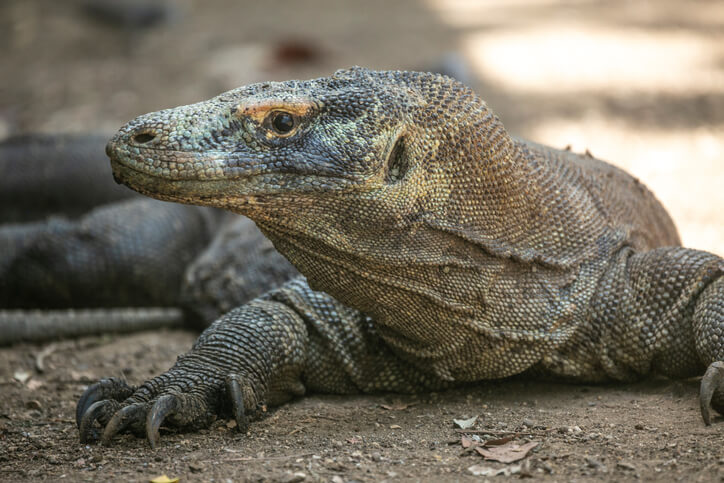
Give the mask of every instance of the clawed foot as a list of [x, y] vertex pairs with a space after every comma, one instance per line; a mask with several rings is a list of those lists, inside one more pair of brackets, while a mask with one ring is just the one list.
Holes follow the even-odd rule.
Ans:
[[234, 374], [222, 378], [203, 370], [189, 371], [176, 368], [147, 382], [137, 389], [116, 378], [105, 379], [88, 387], [78, 402], [76, 414], [81, 444], [100, 439], [103, 444], [109, 445], [115, 435], [128, 430], [138, 435], [145, 435], [152, 448], [156, 448], [160, 440], [159, 428], [165, 421], [177, 427], [197, 429], [208, 426], [218, 415], [231, 413], [236, 420], [239, 431], [245, 432], [248, 426], [247, 407], [244, 400], [254, 399], [249, 388], [244, 385], [241, 378]]
[[700, 389], [700, 406], [702, 416], [706, 425], [711, 425], [711, 407], [721, 414], [724, 414], [724, 362], [718, 361], [711, 364], [708, 368], [702, 379]]
[[136, 388], [128, 385], [125, 381], [115, 378], [106, 378], [88, 387], [78, 402], [76, 410], [76, 421], [80, 431], [80, 440], [82, 444], [98, 438], [98, 432], [91, 424], [97, 420], [103, 424], [107, 423], [114, 412], [120, 407], [119, 402], [131, 396]]

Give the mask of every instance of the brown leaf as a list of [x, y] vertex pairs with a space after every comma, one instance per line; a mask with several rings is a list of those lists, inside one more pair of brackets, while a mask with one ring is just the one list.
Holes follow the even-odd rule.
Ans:
[[527, 456], [529, 452], [540, 444], [539, 442], [531, 442], [521, 445], [511, 442], [509, 442], [502, 445], [489, 448], [477, 447], [474, 449], [487, 460], [498, 461], [502, 463], [510, 463], [521, 460]]
[[466, 449], [472, 447], [470, 446], [475, 446], [479, 445], [479, 443], [465, 436], [462, 436], [461, 439], [460, 444], [461, 442], [462, 447]]

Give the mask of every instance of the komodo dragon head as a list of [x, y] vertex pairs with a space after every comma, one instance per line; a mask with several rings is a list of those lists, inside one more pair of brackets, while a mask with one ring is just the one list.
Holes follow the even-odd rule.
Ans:
[[251, 217], [284, 254], [309, 278], [311, 286], [323, 289], [357, 308], [374, 311], [382, 303], [379, 296], [358, 300], [348, 294], [364, 291], [364, 283], [422, 294], [457, 311], [454, 299], [464, 301], [463, 311], [471, 312], [471, 296], [467, 287], [491, 259], [561, 268], [571, 267], [589, 257], [604, 224], [580, 208], [581, 195], [571, 194], [522, 145], [509, 136], [496, 116], [471, 89], [449, 78], [433, 74], [409, 72], [379, 72], [356, 67], [316, 80], [260, 83], [235, 89], [204, 102], [143, 115], [125, 125], [106, 147], [117, 180], [140, 192], [159, 199], [226, 208]]

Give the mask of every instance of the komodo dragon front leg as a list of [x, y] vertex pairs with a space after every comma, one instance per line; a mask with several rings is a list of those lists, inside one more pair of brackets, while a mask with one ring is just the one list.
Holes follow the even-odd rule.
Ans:
[[91, 441], [98, 436], [94, 423], [99, 422], [104, 428], [101, 439], [108, 444], [117, 433], [127, 429], [146, 435], [153, 448], [159, 443], [159, 426], [165, 421], [180, 427], [196, 428], [208, 425], [218, 415], [233, 415], [241, 431], [245, 431], [249, 419], [255, 416], [262, 405], [277, 405], [310, 391], [341, 393], [384, 391], [408, 392], [445, 387], [445, 382], [394, 356], [375, 331], [370, 319], [358, 311], [344, 306], [325, 293], [312, 291], [302, 277], [223, 316], [203, 333], [189, 353], [181, 357], [170, 370], [136, 388], [116, 379], [105, 379], [87, 389], [78, 403], [76, 416], [82, 442]]
[[724, 296], [724, 259], [710, 253], [678, 247], [669, 247], [638, 253], [628, 249], [622, 251], [599, 283], [597, 293], [591, 303], [590, 318], [594, 323], [587, 326], [556, 353], [544, 358], [535, 369], [547, 374], [573, 380], [586, 381], [607, 380], [634, 381], [652, 372], [674, 378], [689, 378], [706, 373], [701, 384], [700, 402], [703, 419], [707, 425], [711, 422], [710, 406], [724, 415]]
[[710, 406], [724, 415], [724, 259], [709, 253], [677, 247], [659, 249], [631, 256], [628, 266], [628, 277], [622, 276], [619, 282], [620, 299], [614, 302], [611, 297], [596, 309], [603, 315], [606, 307], [623, 307], [619, 321], [610, 325], [621, 330], [619, 340], [626, 341], [625, 347], [631, 350], [625, 357], [629, 365], [641, 367], [635, 360], [651, 360], [651, 371], [674, 378], [693, 377], [701, 374], [706, 369], [700, 388], [700, 408], [705, 424], [711, 424]]
[[357, 67], [315, 80], [256, 84], [230, 91], [202, 103], [146, 114], [125, 125], [107, 146], [116, 179], [141, 193], [164, 200], [220, 207], [249, 216], [306, 278], [231, 312], [206, 330], [192, 350], [168, 372], [135, 389], [109, 379], [89, 388], [77, 407], [82, 440], [94, 438], [96, 421], [104, 427], [104, 442], [125, 428], [144, 432], [154, 446], [158, 441], [158, 427], [164, 419], [183, 427], [201, 427], [229, 408], [244, 428], [244, 415], [262, 401], [277, 403], [308, 390], [420, 390], [529, 372], [578, 381], [630, 380], [654, 371], [680, 378], [708, 370], [702, 383], [701, 404], [705, 423], [710, 421], [709, 403], [722, 412], [723, 311], [722, 258], [682, 247], [672, 221], [655, 196], [633, 177], [602, 161], [513, 139], [487, 105], [468, 88], [450, 78], [426, 73], [373, 71]]

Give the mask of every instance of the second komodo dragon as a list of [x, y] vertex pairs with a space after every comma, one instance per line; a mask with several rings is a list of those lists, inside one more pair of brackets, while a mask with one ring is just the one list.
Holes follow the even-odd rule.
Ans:
[[517, 374], [584, 382], [631, 381], [653, 372], [676, 378], [703, 374], [700, 397], [703, 420], [710, 424], [710, 406], [724, 412], [724, 260], [713, 254], [681, 247], [673, 222], [653, 195], [633, 177], [603, 161], [514, 139], [486, 104], [466, 86], [444, 76], [411, 72], [378, 72], [354, 67], [317, 80], [260, 83], [233, 90], [205, 102], [144, 115], [126, 124], [107, 146], [116, 180], [139, 192], [163, 200], [220, 207], [248, 216], [304, 276], [220, 317], [170, 370], [134, 388], [112, 377], [89, 387], [77, 405], [81, 441], [95, 439], [99, 422], [104, 443], [125, 429], [145, 433], [152, 447], [158, 445], [161, 422], [189, 428], [204, 427], [218, 414], [232, 414], [242, 430], [261, 404], [276, 405], [307, 392], [420, 391]]

